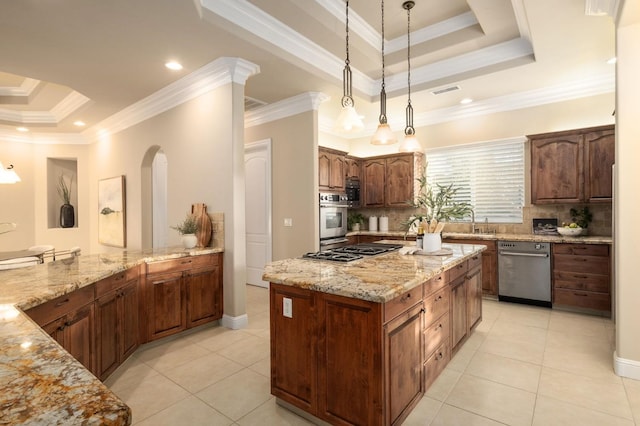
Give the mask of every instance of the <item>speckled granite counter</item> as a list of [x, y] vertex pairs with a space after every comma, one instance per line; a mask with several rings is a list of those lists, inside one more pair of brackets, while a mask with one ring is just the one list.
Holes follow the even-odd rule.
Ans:
[[[453, 254], [446, 256], [402, 255], [396, 252], [369, 257], [346, 263], [312, 260], [297, 258], [273, 262], [266, 266], [262, 280], [322, 292], [382, 303], [391, 300], [412, 288], [464, 261], [471, 256], [486, 249], [484, 245], [454, 244], [443, 244], [443, 248], [450, 248]], [[395, 243], [399, 241], [388, 241]]]
[[[482, 240], [496, 240], [525, 241], [561, 243], [598, 244], [612, 244], [612, 236], [587, 236], [569, 237], [557, 235], [516, 234], [507, 234], [481, 233], [475, 234], [469, 233], [443, 232], [442, 237], [445, 238], [465, 240], [465, 239]], [[373, 231], [348, 232], [347, 236], [376, 236], [385, 237], [402, 238], [406, 235], [404, 231], [391, 231], [387, 232]], [[411, 232], [408, 236], [415, 237]]]
[[0, 271], [0, 424], [83, 425], [126, 425], [131, 423], [131, 410], [94, 376], [64, 350], [29, 318], [22, 311], [58, 297], [144, 262], [224, 251], [218, 248], [186, 251], [180, 248], [170, 248], [157, 251], [125, 251], [115, 254], [83, 255], [73, 259], [58, 261], [21, 269]]

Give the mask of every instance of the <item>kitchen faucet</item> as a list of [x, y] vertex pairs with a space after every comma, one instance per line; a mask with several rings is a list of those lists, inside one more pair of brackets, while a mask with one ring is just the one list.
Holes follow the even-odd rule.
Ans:
[[473, 209], [471, 209], [471, 233], [474, 234], [475, 234], [477, 230], [476, 228], [475, 217], [475, 213]]

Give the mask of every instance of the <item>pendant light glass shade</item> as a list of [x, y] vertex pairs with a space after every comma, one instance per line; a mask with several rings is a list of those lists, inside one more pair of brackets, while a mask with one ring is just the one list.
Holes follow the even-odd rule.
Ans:
[[334, 130], [345, 133], [359, 131], [364, 129], [364, 124], [361, 118], [355, 109], [354, 102], [352, 95], [352, 73], [350, 68], [349, 51], [349, 0], [346, 0], [346, 53], [345, 66], [343, 72], [343, 96], [341, 101], [342, 109], [334, 126]]
[[13, 184], [21, 181], [20, 177], [17, 174], [13, 168], [13, 165], [9, 165], [9, 167], [5, 168], [0, 161], [0, 184]]
[[402, 6], [407, 12], [407, 61], [408, 67], [407, 71], [408, 91], [408, 101], [406, 111], [406, 126], [404, 131], [405, 135], [404, 140], [400, 146], [398, 151], [405, 152], [410, 152], [423, 151], [422, 147], [415, 134], [415, 130], [413, 124], [413, 108], [411, 102], [411, 78], [410, 49], [411, 45], [410, 40], [410, 11], [415, 5], [415, 1], [405, 1]]
[[382, 43], [381, 47], [382, 65], [382, 74], [380, 98], [380, 108], [379, 125], [371, 140], [371, 144], [376, 145], [388, 145], [396, 143], [397, 139], [387, 122], [386, 109], [386, 99], [385, 80], [384, 47], [385, 38], [384, 35], [384, 0], [381, 0], [381, 37]]

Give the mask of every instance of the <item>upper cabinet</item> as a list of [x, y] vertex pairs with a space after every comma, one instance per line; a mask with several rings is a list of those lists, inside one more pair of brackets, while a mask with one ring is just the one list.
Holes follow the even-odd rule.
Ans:
[[612, 166], [614, 162], [615, 130], [613, 125], [567, 131], [534, 135], [528, 136], [531, 144], [531, 194], [532, 204], [598, 202], [612, 202]]
[[346, 153], [339, 151], [321, 147], [318, 150], [319, 155], [318, 157], [319, 187], [320, 190], [340, 191], [345, 191], [345, 159]]
[[345, 159], [345, 164], [346, 178], [351, 179], [362, 180], [362, 170], [361, 172], [362, 165], [362, 160], [358, 158], [354, 157], [347, 156]]
[[363, 200], [363, 207], [410, 207], [419, 187], [416, 180], [424, 166], [424, 155], [420, 153], [402, 153], [370, 158], [363, 160], [362, 170], [364, 183]]

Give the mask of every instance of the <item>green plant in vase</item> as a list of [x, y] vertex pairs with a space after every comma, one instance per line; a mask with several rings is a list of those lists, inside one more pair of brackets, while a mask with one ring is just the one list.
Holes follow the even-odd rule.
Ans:
[[175, 226], [171, 226], [171, 228], [177, 230], [182, 236], [182, 242], [184, 247], [188, 249], [194, 248], [197, 243], [197, 236], [195, 235], [199, 228], [196, 216], [192, 214], [188, 214], [182, 222]]
[[579, 227], [583, 229], [583, 234], [581, 235], [586, 235], [588, 226], [592, 219], [592, 214], [587, 206], [582, 208], [570, 208], [570, 214], [573, 223], [576, 223]]
[[349, 213], [347, 219], [347, 224], [349, 229], [353, 231], [358, 231], [360, 230], [360, 226], [364, 224], [365, 218], [361, 213], [355, 212], [353, 213]]

